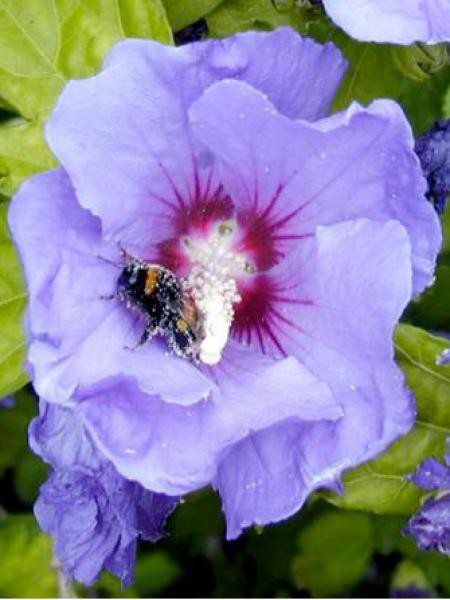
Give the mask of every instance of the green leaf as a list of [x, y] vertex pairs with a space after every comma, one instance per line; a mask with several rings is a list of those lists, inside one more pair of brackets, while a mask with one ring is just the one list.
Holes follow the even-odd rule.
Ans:
[[445, 264], [450, 265], [450, 203], [448, 203], [444, 214], [442, 215], [441, 220], [443, 232], [443, 245], [441, 249], [441, 253], [439, 259], [441, 264]]
[[400, 325], [397, 330], [395, 341], [397, 360], [405, 374], [408, 385], [416, 397], [418, 413], [415, 426], [411, 432], [393, 444], [389, 450], [377, 459], [348, 472], [344, 477], [345, 495], [327, 494], [328, 499], [337, 505], [345, 508], [366, 510], [381, 514], [412, 514], [418, 508], [423, 491], [405, 480], [405, 475], [414, 471], [420, 462], [430, 456], [442, 457], [446, 450], [446, 439], [450, 434], [450, 366], [440, 366], [436, 361], [450, 344], [448, 340], [435, 337], [422, 330], [409, 325]]
[[300, 589], [306, 588], [314, 597], [334, 597], [342, 594], [362, 579], [371, 559], [374, 549], [372, 521], [370, 515], [358, 513], [339, 511], [330, 511], [321, 515], [299, 534], [298, 540], [300, 552], [295, 556], [292, 566], [292, 573], [295, 584]]
[[14, 471], [14, 488], [17, 495], [24, 504], [33, 504], [37, 498], [39, 489], [47, 478], [49, 469], [48, 465], [40, 458], [31, 452], [27, 450], [21, 458]]
[[294, 2], [281, 10], [277, 10], [274, 4], [271, 0], [228, 0], [220, 4], [218, 8], [208, 15], [207, 20], [210, 33], [212, 37], [225, 37], [234, 33], [251, 29], [260, 29], [264, 30], [271, 29], [284, 25], [299, 29], [304, 22], [307, 11]]
[[152, 552], [141, 556], [137, 561], [135, 577], [135, 586], [141, 598], [157, 596], [164, 590], [174, 583], [178, 579], [182, 572], [180, 568], [173, 558], [163, 551], [152, 551]]
[[7, 196], [11, 196], [23, 180], [37, 172], [51, 169], [56, 165], [56, 161], [50, 152], [44, 139], [42, 126], [38, 123], [26, 121], [22, 119], [15, 119], [0, 125], [0, 192]]
[[33, 396], [23, 391], [15, 395], [15, 406], [7, 409], [0, 410], [0, 476], [5, 469], [13, 467], [20, 463], [30, 452], [28, 449], [28, 437], [27, 432], [30, 421], [35, 415], [37, 411], [36, 401]]
[[409, 560], [403, 560], [398, 566], [391, 581], [391, 590], [407, 590], [412, 587], [430, 593], [430, 597], [433, 595], [431, 587], [422, 569], [415, 563]]
[[433, 286], [424, 292], [417, 301], [410, 306], [406, 314], [408, 321], [427, 329], [432, 329], [446, 331], [450, 331], [450, 265], [441, 265], [436, 271], [436, 280]]
[[50, 113], [58, 96], [69, 79], [89, 76], [97, 72], [106, 53], [114, 43], [128, 36], [139, 37], [151, 37], [168, 43], [172, 41], [171, 32], [160, 0], [42, 0], [0, 0], [0, 95], [5, 103], [13, 109], [26, 120], [12, 127], [4, 125], [0, 126], [0, 175], [3, 180], [2, 189], [11, 194], [19, 183], [32, 173], [47, 169], [56, 163], [43, 138], [42, 125]]
[[22, 323], [26, 304], [26, 296], [21, 266], [9, 234], [7, 223], [7, 215], [8, 203], [0, 200], [0, 326], [1, 330], [0, 343], [0, 398], [10, 394], [24, 385], [28, 380], [28, 375], [23, 371], [23, 366], [26, 355], [26, 344], [24, 336]]
[[178, 31], [206, 16], [221, 4], [224, 0], [196, 0], [192, 2], [186, 2], [186, 0], [163, 0], [164, 5], [171, 26], [174, 31]]
[[29, 515], [12, 515], [0, 522], [0, 546], [2, 550], [0, 557], [0, 598], [30, 598], [34, 597], [53, 598], [58, 597], [57, 574], [51, 566], [53, 558], [50, 538], [40, 532], [33, 516]]
[[[424, 93], [428, 90], [422, 85], [430, 80], [429, 72], [433, 67], [432, 59], [422, 54], [422, 50], [417, 46], [406, 47], [364, 43], [358, 42], [348, 37], [340, 31], [333, 36], [333, 41], [341, 48], [350, 63], [349, 69], [334, 103], [334, 109], [339, 110], [347, 108], [350, 102], [355, 100], [366, 104], [379, 97], [390, 97], [402, 102], [406, 98], [419, 97], [422, 110], [424, 110]], [[420, 61], [430, 60], [429, 64]]]

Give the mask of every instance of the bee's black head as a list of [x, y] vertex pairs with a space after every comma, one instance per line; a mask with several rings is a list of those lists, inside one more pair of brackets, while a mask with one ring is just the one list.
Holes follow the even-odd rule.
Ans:
[[122, 294], [129, 295], [139, 290], [144, 286], [145, 286], [146, 270], [143, 266], [135, 262], [131, 262], [123, 268], [117, 282], [117, 293]]

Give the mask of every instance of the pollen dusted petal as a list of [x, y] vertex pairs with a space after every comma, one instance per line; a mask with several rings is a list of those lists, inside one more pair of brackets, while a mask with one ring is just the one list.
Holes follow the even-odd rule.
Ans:
[[30, 296], [28, 315], [29, 362], [32, 368], [34, 384], [39, 394], [54, 402], [67, 403], [74, 392], [92, 385], [103, 378], [119, 375], [134, 377], [144, 391], [161, 394], [167, 401], [191, 404], [210, 394], [216, 385], [188, 362], [169, 354], [164, 343], [156, 341], [133, 352], [128, 349], [136, 346], [143, 331], [144, 324], [135, 313], [131, 313], [118, 301], [103, 298], [115, 293], [120, 267], [120, 254], [116, 246], [102, 240], [99, 220], [79, 206], [69, 179], [62, 169], [36, 176], [24, 184], [12, 202], [10, 213], [10, 226], [19, 248], [27, 279]]
[[[406, 231], [398, 222], [380, 223], [362, 219], [318, 229], [316, 239], [301, 246], [297, 254], [291, 255], [266, 275], [273, 278], [272, 288], [279, 281], [290, 282], [290, 293], [295, 299], [297, 290], [314, 300], [314, 305], [306, 306], [295, 302], [275, 304], [284, 319], [272, 322], [273, 331], [286, 354], [294, 354], [318, 376], [329, 384], [345, 415], [338, 422], [292, 423], [276, 424], [268, 429], [256, 431], [237, 445], [222, 460], [215, 483], [222, 497], [227, 518], [229, 539], [238, 536], [243, 528], [255, 523], [262, 524], [287, 518], [301, 507], [305, 499], [318, 487], [336, 486], [343, 471], [375, 456], [399, 436], [410, 430], [414, 420], [414, 408], [410, 393], [406, 390], [403, 376], [393, 360], [392, 338], [394, 327], [410, 296], [411, 286], [411, 268], [410, 247]], [[264, 338], [267, 352], [279, 350], [270, 338]], [[258, 346], [258, 335], [252, 335], [251, 343]]]
[[[189, 113], [195, 134], [216, 156], [221, 179], [234, 202], [240, 222], [249, 229], [249, 245], [253, 247], [256, 263], [269, 266], [291, 252], [320, 225], [338, 223], [344, 220], [365, 217], [379, 221], [398, 220], [405, 226], [412, 244], [414, 274], [414, 293], [420, 293], [432, 280], [435, 260], [441, 243], [440, 224], [435, 212], [425, 198], [426, 185], [414, 148], [414, 141], [410, 127], [400, 107], [390, 100], [376, 101], [366, 109], [354, 104], [346, 111], [312, 124], [301, 121], [292, 121], [280, 114], [263, 94], [242, 82], [222, 81], [210, 87], [191, 108]], [[267, 241], [263, 249], [258, 238]]]
[[189, 407], [183, 407], [163, 402], [157, 397], [151, 397], [140, 392], [131, 381], [106, 382], [104, 387], [93, 391], [82, 403], [80, 408], [90, 431], [105, 453], [125, 477], [138, 481], [147, 488], [173, 495], [186, 493], [208, 484], [215, 475], [220, 458], [238, 441], [244, 438], [252, 431], [256, 431], [289, 418], [309, 422], [317, 420], [334, 421], [342, 416], [342, 412], [326, 386], [293, 358], [276, 362], [232, 343], [227, 346], [223, 360], [211, 373], [219, 384], [218, 393], [205, 401]]
[[209, 85], [225, 77], [233, 77], [247, 81], [269, 95], [282, 112], [304, 118], [317, 118], [325, 115], [346, 67], [342, 54], [331, 44], [324, 46], [300, 37], [291, 29], [283, 28], [272, 33], [248, 32], [226, 40], [216, 40], [176, 48], [145, 40], [127, 40], [115, 46], [101, 74], [87, 79], [71, 81], [65, 88], [47, 125], [46, 134], [50, 146], [67, 171], [83, 205], [100, 217], [106, 235], [119, 240], [133, 253], [147, 259], [156, 243], [179, 237], [175, 226], [179, 213], [189, 209], [203, 196], [209, 197], [219, 184], [210, 165], [199, 159], [200, 149], [193, 139], [186, 115], [189, 107]]

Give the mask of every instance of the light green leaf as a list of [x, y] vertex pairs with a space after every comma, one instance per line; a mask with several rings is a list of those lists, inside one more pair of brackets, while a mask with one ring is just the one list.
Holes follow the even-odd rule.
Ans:
[[151, 37], [168, 43], [172, 41], [171, 32], [160, 0], [41, 0], [0, 0], [0, 95], [5, 103], [12, 108], [28, 122], [10, 127], [3, 124], [0, 128], [0, 175], [3, 179], [3, 190], [11, 193], [23, 179], [32, 173], [49, 168], [54, 164], [54, 160], [43, 139], [42, 125], [50, 113], [60, 93], [68, 79], [90, 76], [99, 70], [102, 59], [114, 43], [128, 36], [139, 37]]
[[9, 234], [7, 223], [7, 213], [8, 203], [0, 200], [0, 327], [1, 331], [0, 342], [0, 398], [12, 393], [27, 383], [28, 377], [23, 368], [26, 352], [26, 345], [22, 325], [26, 303], [26, 296], [21, 266]]
[[409, 325], [400, 325], [397, 330], [395, 341], [397, 359], [405, 374], [408, 385], [416, 397], [418, 413], [415, 426], [411, 432], [393, 444], [389, 450], [377, 459], [348, 472], [344, 478], [346, 494], [342, 496], [331, 494], [327, 496], [333, 503], [345, 508], [366, 510], [381, 514], [412, 514], [418, 507], [423, 491], [405, 480], [405, 475], [414, 471], [420, 462], [430, 456], [442, 457], [446, 449], [446, 439], [450, 434], [450, 366], [437, 365], [437, 359], [450, 344], [448, 340], [435, 337], [420, 329]]
[[41, 533], [32, 515], [14, 515], [0, 521], [0, 546], [2, 550], [0, 557], [0, 597], [5, 598], [54, 598], [58, 597], [57, 576], [55, 571], [51, 566], [53, 558], [50, 538]]
[[299, 589], [307, 589], [314, 597], [332, 597], [342, 595], [350, 588], [361, 580], [368, 566], [374, 550], [374, 536], [372, 520], [370, 516], [366, 514], [340, 511], [328, 511], [317, 518], [299, 534], [298, 541], [300, 551], [294, 559], [292, 566], [292, 573], [294, 582]]
[[396, 569], [391, 582], [391, 590], [405, 590], [406, 593], [409, 588], [413, 587], [428, 593], [431, 597], [434, 595], [431, 587], [422, 569], [415, 563], [409, 560], [405, 560], [400, 563]]
[[42, 125], [36, 122], [30, 122], [19, 119], [15, 119], [0, 125], [0, 192], [7, 196], [11, 196], [23, 180], [37, 172], [47, 170], [55, 166], [56, 161], [50, 152], [44, 139]]
[[171, 26], [174, 31], [178, 31], [206, 16], [221, 4], [225, 0], [196, 0], [189, 2], [185, 0], [163, 0], [164, 5]]

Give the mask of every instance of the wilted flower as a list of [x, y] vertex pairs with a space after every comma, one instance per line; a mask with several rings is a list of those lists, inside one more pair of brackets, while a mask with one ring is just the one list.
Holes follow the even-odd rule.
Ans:
[[34, 420], [30, 428], [30, 441], [32, 448], [54, 467], [47, 482], [42, 487], [34, 510], [38, 521], [43, 529], [54, 536], [56, 554], [65, 572], [88, 586], [94, 583], [104, 568], [109, 570], [121, 578], [124, 585], [132, 583], [138, 537], [152, 541], [159, 539], [163, 533], [163, 527], [167, 517], [177, 504], [177, 499], [153, 493], [119, 475], [113, 465], [103, 458], [94, 445], [82, 425], [68, 408], [42, 403], [40, 417]]
[[325, 9], [334, 22], [351, 36], [358, 40], [390, 43], [397, 44], [411, 44], [415, 42], [424, 42], [428, 44], [450, 41], [450, 0], [322, 0]]
[[425, 134], [417, 138], [415, 150], [419, 157], [423, 170], [428, 182], [428, 197], [433, 203], [438, 213], [442, 214], [445, 209], [447, 197], [450, 193], [450, 119], [439, 121]]
[[437, 550], [442, 553], [450, 555], [450, 455], [446, 455], [445, 465], [434, 458], [426, 459], [409, 479], [425, 490], [440, 492], [439, 494], [428, 498], [421, 507], [417, 514], [412, 517], [405, 529], [405, 534], [414, 536], [420, 548], [427, 550]]
[[[272, 33], [247, 33], [227, 39], [170, 48], [151, 41], [129, 40], [116, 45], [99, 76], [68, 84], [47, 127], [47, 138], [63, 168], [29, 180], [12, 202], [10, 224], [25, 266], [30, 298], [28, 314], [29, 359], [37, 392], [49, 402], [67, 404], [120, 474], [155, 492], [178, 496], [211, 483], [222, 496], [230, 539], [247, 526], [278, 521], [296, 512], [313, 490], [323, 486], [339, 489], [342, 471], [376, 455], [412, 426], [415, 409], [393, 358], [392, 331], [409, 298], [431, 282], [441, 231], [434, 210], [425, 199], [425, 186], [409, 125], [397, 104], [383, 99], [367, 108], [354, 104], [345, 112], [324, 118], [346, 66], [334, 45], [321, 46], [285, 28]], [[150, 339], [133, 351], [144, 331]]]

